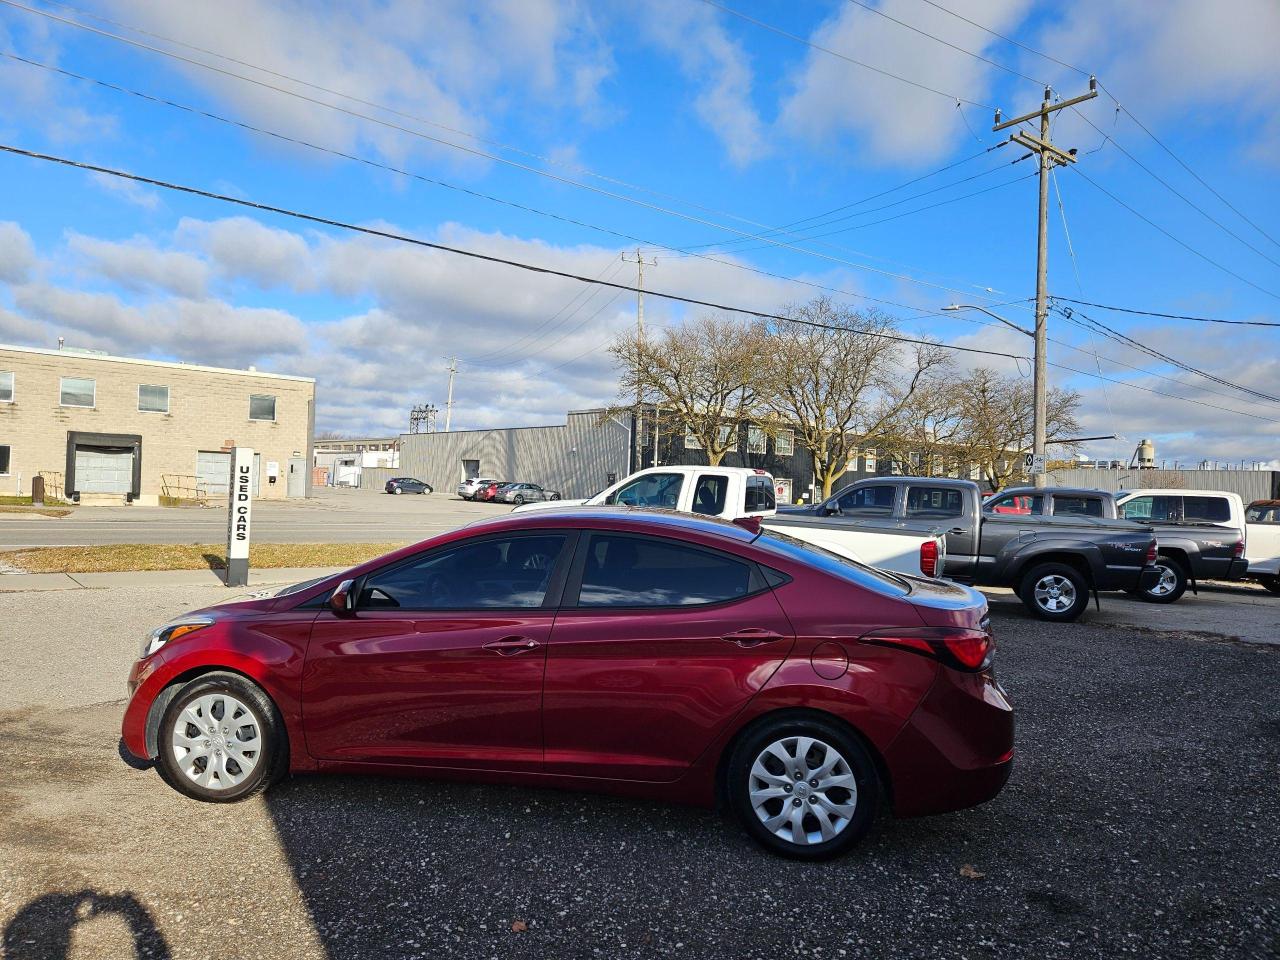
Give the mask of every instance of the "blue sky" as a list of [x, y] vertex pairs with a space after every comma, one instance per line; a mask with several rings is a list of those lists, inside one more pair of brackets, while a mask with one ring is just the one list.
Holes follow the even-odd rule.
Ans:
[[[649, 287], [769, 311], [823, 292], [900, 315], [904, 328], [957, 344], [1026, 353], [1029, 341], [978, 314], [930, 316], [950, 301], [981, 303], [1026, 326], [1034, 287], [1036, 190], [1032, 162], [990, 132], [992, 105], [1011, 115], [1034, 107], [1046, 82], [1065, 97], [1085, 90], [1087, 78], [1026, 48], [1097, 73], [1105, 89], [1254, 224], [1249, 224], [1197, 181], [1105, 95], [1054, 120], [1055, 141], [1080, 150], [1080, 172], [1196, 251], [1164, 235], [1071, 170], [1059, 170], [1052, 212], [1050, 291], [1061, 296], [1162, 312], [1280, 321], [1280, 202], [1277, 198], [1280, 8], [1268, 0], [1118, 5], [1100, 0], [1063, 5], [1011, 0], [867, 0], [884, 17], [846, 0], [787, 5], [733, 0], [723, 5], [776, 31], [699, 0], [654, 0], [648, 4], [548, 2], [165, 3], [148, 0], [87, 0], [75, 7], [23, 0], [23, 4], [261, 81], [257, 85], [7, 5], [0, 5], [0, 50], [507, 201], [502, 204], [269, 137], [0, 57], [1, 142], [580, 273], [634, 280], [618, 253], [644, 239]], [[455, 427], [558, 422], [566, 409], [610, 401], [616, 393], [606, 343], [635, 318], [632, 298], [77, 171], [0, 155], [0, 342], [53, 343], [317, 376], [321, 430], [402, 431], [413, 402], [444, 403], [446, 356], [460, 356]], [[1053, 316], [1051, 361], [1201, 403], [1195, 404], [1055, 369], [1052, 381], [1083, 391], [1085, 430], [1124, 437], [1089, 447], [1096, 456], [1128, 456], [1139, 437], [1155, 437], [1160, 459], [1276, 460], [1280, 405], [1207, 381]], [[1086, 311], [1120, 332], [1234, 383], [1278, 394], [1280, 332]], [[725, 242], [847, 205], [819, 239], [774, 235], [781, 243]], [[687, 308], [649, 297], [650, 324], [677, 323]], [[932, 88], [935, 93], [853, 64], [804, 41]], [[882, 197], [864, 199], [954, 163], [954, 168]], [[605, 228], [612, 233], [517, 209], [513, 203]], [[262, 85], [341, 106], [345, 113]]]

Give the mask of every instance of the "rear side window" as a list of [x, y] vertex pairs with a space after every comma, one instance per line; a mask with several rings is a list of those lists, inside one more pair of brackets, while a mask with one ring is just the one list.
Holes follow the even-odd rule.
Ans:
[[1183, 519], [1190, 522], [1205, 522], [1214, 523], [1229, 522], [1231, 518], [1230, 504], [1227, 498], [1207, 496], [1184, 496], [1183, 501]]
[[1280, 507], [1262, 505], [1264, 506], [1251, 506], [1248, 510], [1246, 515], [1247, 521], [1252, 523], [1273, 524], [1280, 523]]
[[724, 512], [727, 500], [727, 493], [729, 482], [727, 476], [719, 475], [700, 475], [695, 486], [691, 512], [716, 516]]
[[709, 604], [745, 597], [750, 591], [752, 565], [736, 558], [663, 539], [607, 534], [592, 535], [583, 570], [578, 605], [584, 607], [667, 607]]
[[961, 491], [950, 487], [910, 486], [907, 492], [905, 513], [906, 517], [927, 518], [948, 518], [961, 516], [963, 512], [963, 503]]
[[1079, 515], [1103, 518], [1102, 499], [1094, 497], [1058, 495], [1053, 498], [1053, 509], [1055, 515]]
[[744, 509], [746, 513], [776, 509], [776, 500], [773, 486], [767, 477], [749, 477], [746, 484]]
[[1009, 494], [990, 501], [984, 506], [984, 511], [1000, 515], [1011, 515], [1018, 516], [1041, 515], [1043, 511], [1043, 497], [1039, 495], [1017, 494]]
[[540, 607], [544, 601], [552, 571], [566, 539], [563, 534], [489, 539], [466, 543], [432, 552], [410, 562], [368, 575], [356, 606], [360, 609], [455, 610]]
[[865, 516], [891, 516], [893, 512], [895, 489], [894, 485], [881, 485], [877, 484], [858, 487], [841, 495], [837, 502], [841, 513]]
[[1176, 519], [1177, 497], [1162, 495], [1146, 495], [1132, 498], [1124, 503], [1121, 508], [1123, 517], [1128, 519], [1152, 522], [1164, 522]]

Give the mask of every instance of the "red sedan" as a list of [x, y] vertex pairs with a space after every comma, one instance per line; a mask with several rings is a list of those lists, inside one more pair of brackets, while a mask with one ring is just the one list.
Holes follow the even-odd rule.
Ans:
[[511, 514], [433, 538], [326, 579], [295, 586], [271, 598], [224, 604], [180, 618], [154, 631], [131, 672], [122, 738], [130, 753], [156, 761], [165, 780], [186, 795], [208, 801], [244, 800], [291, 771], [357, 771], [499, 781], [606, 791], [707, 805], [726, 800], [755, 839], [777, 853], [816, 860], [842, 853], [869, 829], [882, 802], [902, 816], [948, 811], [984, 802], [999, 792], [1009, 775], [1013, 751], [1013, 711], [991, 671], [992, 640], [982, 595], [946, 581], [891, 576], [783, 536], [697, 516], [607, 508]]

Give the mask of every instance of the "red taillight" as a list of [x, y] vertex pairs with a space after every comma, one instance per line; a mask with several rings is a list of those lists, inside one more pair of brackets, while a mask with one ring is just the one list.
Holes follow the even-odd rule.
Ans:
[[937, 576], [939, 553], [938, 543], [936, 539], [929, 539], [922, 543], [920, 549], [920, 568], [923, 575], [927, 577], [933, 577]]
[[1245, 541], [1242, 539], [1235, 542], [1233, 549], [1233, 558], [1240, 558], [1244, 556], [1245, 550]]
[[1152, 541], [1149, 545], [1146, 553], [1145, 562], [1146, 565], [1151, 565], [1155, 563], [1158, 558], [1157, 545], [1156, 541]]
[[919, 628], [886, 629], [873, 631], [860, 638], [860, 642], [899, 648], [934, 658], [953, 668], [970, 671], [982, 669], [989, 663], [994, 650], [994, 640], [989, 629], [972, 629], [957, 627], [923, 627]]

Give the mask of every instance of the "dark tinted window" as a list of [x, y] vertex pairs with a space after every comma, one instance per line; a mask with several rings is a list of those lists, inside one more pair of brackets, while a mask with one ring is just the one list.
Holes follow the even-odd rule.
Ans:
[[1095, 497], [1068, 495], [1055, 495], [1053, 502], [1054, 515], [1080, 515], [1094, 517], [1103, 517], [1102, 499]]
[[1016, 515], [1020, 516], [1039, 515], [1043, 514], [1043, 497], [1039, 495], [1017, 494], [1008, 494], [989, 501], [984, 507], [984, 511], [1000, 515]]
[[1231, 514], [1229, 501], [1225, 497], [1202, 496], [1185, 496], [1183, 500], [1183, 519], [1192, 522], [1209, 522], [1213, 523], [1230, 522]]
[[776, 509], [776, 500], [773, 485], [768, 477], [749, 477], [747, 483], [745, 494], [745, 511], [751, 512]]
[[711, 515], [718, 515], [724, 512], [727, 498], [728, 477], [721, 475], [700, 475], [695, 486], [692, 505], [692, 512]]
[[673, 473], [669, 474], [649, 474], [638, 478], [626, 484], [607, 498], [606, 503], [645, 507], [676, 508], [683, 480], [683, 474]]
[[912, 486], [907, 491], [905, 515], [909, 517], [930, 518], [944, 518], [957, 517], [963, 515], [963, 501], [961, 491], [950, 487]]
[[891, 485], [869, 485], [853, 489], [841, 495], [837, 501], [842, 514], [852, 514], [866, 516], [892, 516], [894, 503], [895, 487]]
[[359, 608], [422, 610], [445, 609], [526, 608], [542, 605], [555, 562], [565, 542], [565, 536], [557, 534], [506, 538], [471, 542], [432, 552], [415, 561], [370, 575], [359, 598]]
[[1175, 520], [1177, 497], [1161, 495], [1147, 495], [1135, 497], [1125, 502], [1122, 506], [1122, 514], [1125, 519], [1153, 522], [1161, 522]]
[[593, 535], [584, 566], [579, 601], [581, 606], [663, 607], [713, 603], [745, 596], [750, 590], [751, 567], [747, 562], [666, 540], [605, 534]]

